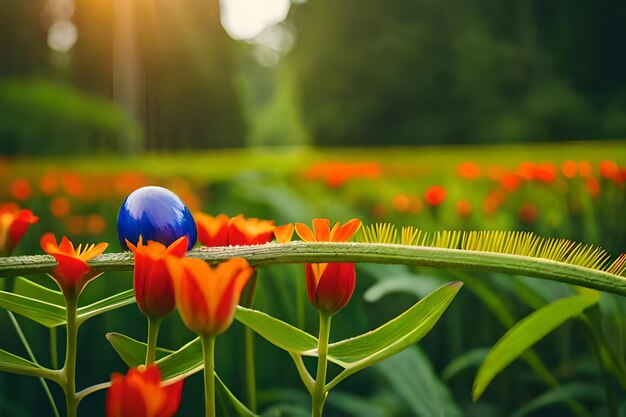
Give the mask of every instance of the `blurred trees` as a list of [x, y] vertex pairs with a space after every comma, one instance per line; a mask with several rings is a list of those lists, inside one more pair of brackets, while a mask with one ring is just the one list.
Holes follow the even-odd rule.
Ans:
[[[15, 91], [1, 92], [0, 113], [15, 123], [0, 130], [0, 152], [29, 152], [30, 142], [36, 132], [45, 132], [54, 119], [57, 126], [71, 126], [72, 135], [101, 138], [95, 142], [108, 144], [121, 151], [310, 143], [321, 145], [362, 145], [493, 142], [617, 138], [626, 137], [626, 58], [620, 48], [626, 41], [626, 4], [525, 0], [493, 1], [416, 0], [409, 2], [385, 2], [378, 0], [295, 0], [286, 27], [292, 28], [297, 40], [294, 48], [277, 66], [262, 68], [252, 57], [251, 46], [231, 40], [219, 23], [219, 0], [27, 0], [0, 1], [0, 68], [1, 88], [24, 84], [26, 92], [54, 91], [56, 101], [94, 103], [97, 117], [85, 117], [89, 109], [82, 109], [82, 116], [48, 107], [50, 101], [22, 97], [19, 108], [28, 123], [16, 123], [8, 99]], [[58, 2], [76, 5], [71, 19], [78, 29], [78, 41], [68, 52], [54, 51], [47, 46], [50, 4]], [[127, 33], [115, 43], [120, 10], [115, 4], [129, 4], [135, 16]], [[134, 60], [130, 65], [115, 45], [132, 45]], [[117, 109], [101, 113], [112, 100], [131, 117], [121, 118]], [[93, 121], [109, 118], [103, 125]]]
[[[219, 21], [219, 4], [217, 0], [188, 0], [177, 2], [162, 0], [143, 0], [131, 2], [135, 16], [131, 29], [136, 37], [122, 40], [136, 45], [138, 75], [130, 85], [139, 107], [133, 112], [115, 98], [116, 84], [124, 82], [114, 70], [115, 0], [74, 0], [75, 9], [71, 19], [78, 29], [78, 41], [68, 52], [54, 51], [47, 46], [48, 28], [52, 25], [46, 11], [55, 0], [7, 0], [0, 3], [0, 78], [5, 81], [0, 86], [0, 153], [11, 154], [59, 152], [91, 152], [102, 148], [122, 152], [145, 149], [189, 149], [243, 146], [246, 130], [240, 98], [235, 85], [236, 69], [233, 55], [234, 43], [223, 30]], [[24, 95], [16, 94], [16, 87], [24, 88]], [[43, 142], [58, 145], [38, 147]], [[132, 118], [124, 117], [123, 110]], [[82, 143], [78, 148], [72, 143]]]
[[316, 0], [299, 7], [294, 17], [301, 36], [291, 58], [299, 77], [300, 99], [306, 124], [316, 142], [325, 145], [397, 143], [402, 144], [613, 138], [626, 135], [626, 87], [623, 75], [626, 69], [626, 58], [615, 48], [626, 40], [623, 22], [626, 17], [626, 5], [609, 3], [510, 1], [475, 0], [469, 2], [420, 0], [409, 2], [385, 2], [370, 0]]

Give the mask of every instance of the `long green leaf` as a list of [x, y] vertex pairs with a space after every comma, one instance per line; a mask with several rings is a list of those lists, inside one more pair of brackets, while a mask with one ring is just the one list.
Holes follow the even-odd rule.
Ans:
[[126, 306], [135, 302], [134, 293], [133, 288], [114, 295], [78, 309], [78, 316], [79, 324], [93, 317], [118, 308]]
[[50, 378], [55, 372], [34, 363], [26, 359], [0, 349], [0, 372], [6, 372], [24, 375]]
[[[119, 333], [108, 333], [106, 336], [107, 339], [123, 361], [130, 367], [136, 367], [145, 363], [146, 353], [147, 348], [145, 343], [141, 342]], [[156, 348], [156, 358], [160, 359], [174, 352], [173, 351], [161, 348]]]
[[493, 379], [497, 375], [529, 348], [567, 320], [578, 315], [584, 310], [598, 302], [599, 296], [597, 292], [590, 292], [554, 301], [531, 314], [514, 325], [492, 348], [478, 371], [474, 384], [472, 395], [474, 402], [479, 398]]
[[3, 291], [0, 291], [0, 307], [8, 310], [28, 318], [47, 327], [56, 327], [65, 323], [65, 308], [60, 306], [28, 297]]
[[235, 319], [253, 330], [271, 343], [289, 352], [300, 355], [317, 348], [317, 338], [299, 329], [284, 322], [259, 311], [245, 308], [238, 306]]
[[[392, 320], [372, 331], [350, 339], [330, 344], [328, 348], [329, 360], [353, 372], [372, 365], [401, 351], [407, 347], [414, 344], [430, 331], [449, 305], [462, 286], [462, 282], [452, 282], [441, 287]], [[303, 354], [316, 356], [316, 350], [306, 352]]]
[[23, 277], [16, 277], [13, 293], [59, 306], [64, 307], [65, 304], [63, 294], [59, 291], [48, 288]]

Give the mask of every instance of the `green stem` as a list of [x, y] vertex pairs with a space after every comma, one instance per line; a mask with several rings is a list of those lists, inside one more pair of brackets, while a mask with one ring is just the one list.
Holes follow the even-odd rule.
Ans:
[[58, 368], [58, 360], [57, 337], [57, 329], [56, 327], [52, 327], [51, 329], [50, 327], [50, 352], [51, 366], [54, 370]]
[[255, 413], [257, 412], [256, 378], [255, 373], [254, 342], [254, 331], [246, 326], [244, 330], [245, 358], [246, 380], [247, 401], [247, 405], [250, 410]]
[[203, 354], [204, 372], [205, 396], [205, 417], [216, 417], [215, 406], [215, 386], [214, 367], [215, 336], [200, 336]]
[[318, 346], [318, 362], [316, 378], [313, 389], [312, 402], [312, 417], [321, 417], [327, 393], [325, 389], [327, 366], [328, 346], [331, 322], [332, 315], [320, 311], [320, 324]]
[[[501, 272], [516, 275], [529, 276], [586, 287], [626, 296], [626, 278], [609, 272], [536, 257], [457, 249], [389, 244], [367, 243], [306, 242], [296, 241], [285, 244], [272, 243], [261, 245], [226, 247], [203, 247], [192, 250], [189, 255], [213, 263], [219, 262], [235, 257], [243, 257], [254, 267], [273, 264], [324, 262], [338, 262], [400, 264], [456, 269], [466, 269]], [[0, 258], [0, 276], [33, 274], [51, 272], [57, 264], [54, 258], [48, 255], [10, 257]], [[132, 270], [133, 266], [132, 253], [111, 253], [102, 255], [89, 262], [92, 271]]]
[[155, 362], [156, 358], [156, 350], [158, 335], [162, 319], [163, 318], [152, 318], [148, 317], [148, 329], [147, 350], [145, 362], [146, 366]]
[[77, 346], [77, 335], [78, 331], [77, 316], [77, 296], [74, 292], [69, 294], [65, 294], [66, 308], [67, 334], [65, 363], [62, 370], [64, 383], [63, 388], [65, 395], [67, 411], [67, 417], [76, 417], [78, 403], [76, 393], [76, 368]]

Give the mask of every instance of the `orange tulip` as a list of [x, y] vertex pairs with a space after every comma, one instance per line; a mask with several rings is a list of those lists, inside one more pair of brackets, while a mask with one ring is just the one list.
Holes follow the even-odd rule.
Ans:
[[[305, 265], [307, 290], [310, 301], [316, 309], [330, 314], [334, 314], [341, 310], [349, 301], [355, 288], [355, 268], [353, 263], [311, 263]], [[313, 229], [302, 223], [296, 223], [295, 228], [302, 241], [315, 242], [345, 242], [355, 234], [361, 225], [361, 220], [353, 219], [347, 222], [342, 226], [338, 221], [331, 230], [329, 219], [314, 219], [312, 223]]]
[[424, 199], [427, 204], [433, 207], [440, 206], [445, 200], [447, 192], [445, 188], [441, 186], [431, 186], [424, 194]]
[[341, 310], [349, 301], [354, 291], [356, 278], [354, 263], [323, 263], [321, 264], [306, 264], [306, 278], [307, 290], [310, 301], [315, 308], [326, 313], [334, 314]]
[[12, 254], [23, 236], [31, 224], [37, 223], [38, 217], [33, 215], [32, 211], [27, 209], [21, 209], [14, 203], [0, 204], [0, 256], [8, 256]]
[[128, 370], [127, 376], [117, 373], [111, 375], [112, 384], [107, 393], [106, 400], [106, 409], [107, 417], [172, 417], [176, 412], [180, 404], [183, 380], [165, 386], [161, 385], [161, 372], [155, 364], [147, 367], [142, 366]]
[[186, 326], [194, 332], [202, 336], [216, 336], [224, 332], [232, 323], [237, 305], [244, 287], [251, 275], [253, 270], [244, 259], [240, 258], [231, 259], [213, 268], [200, 259], [167, 257], [166, 263], [173, 280], [175, 291], [176, 303], [182, 319]]
[[55, 258], [58, 264], [54, 270], [50, 275], [58, 284], [65, 294], [72, 290], [78, 295], [88, 282], [100, 274], [99, 272], [91, 271], [86, 261], [90, 260], [102, 254], [107, 247], [108, 243], [100, 243], [96, 245], [80, 245], [75, 249], [71, 241], [64, 236], [58, 245], [55, 236], [51, 233], [47, 233], [42, 236], [40, 242], [41, 246], [44, 251]]
[[312, 221], [313, 229], [302, 223], [295, 223], [295, 230], [302, 240], [308, 242], [345, 242], [351, 238], [356, 233], [360, 227], [362, 222], [358, 219], [351, 219], [342, 226], [338, 221], [331, 230], [329, 219], [315, 219]]
[[126, 239], [127, 246], [135, 255], [134, 276], [134, 293], [139, 308], [148, 318], [155, 319], [165, 317], [175, 309], [175, 301], [173, 285], [165, 260], [168, 256], [181, 257], [186, 253], [188, 245], [188, 239], [185, 235], [175, 241], [167, 247], [158, 242], [150, 241], [144, 246], [141, 235], [136, 247]]

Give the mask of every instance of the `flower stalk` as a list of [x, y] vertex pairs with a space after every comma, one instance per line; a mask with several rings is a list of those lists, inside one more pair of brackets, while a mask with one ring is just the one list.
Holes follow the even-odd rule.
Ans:
[[328, 357], [328, 347], [332, 315], [324, 312], [320, 311], [319, 315], [320, 319], [320, 324], [318, 346], [318, 360], [316, 377], [313, 389], [312, 398], [312, 417], [321, 417], [327, 395], [326, 384], [326, 377]]
[[67, 417], [76, 417], [78, 402], [76, 394], [76, 370], [77, 348], [77, 337], [78, 329], [77, 316], [78, 298], [75, 292], [65, 292], [66, 314], [66, 351], [65, 362], [62, 371], [63, 390], [65, 395], [67, 412]]
[[162, 318], [148, 318], [148, 327], [147, 350], [145, 364], [146, 366], [155, 362], [156, 360], [156, 349], [159, 330], [162, 322]]
[[214, 374], [215, 366], [214, 358], [215, 346], [215, 336], [201, 336], [200, 338], [203, 352], [204, 376], [205, 412], [206, 417], [216, 417], [215, 402], [215, 378]]

